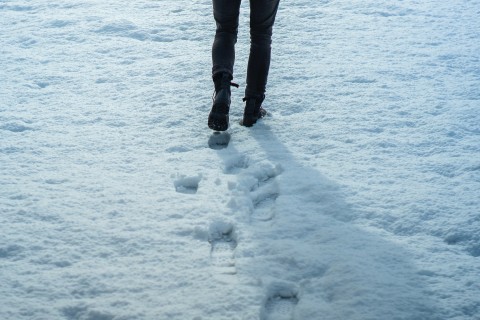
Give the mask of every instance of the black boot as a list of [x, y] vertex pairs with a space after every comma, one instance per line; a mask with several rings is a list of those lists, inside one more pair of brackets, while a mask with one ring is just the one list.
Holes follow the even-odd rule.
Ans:
[[250, 127], [257, 122], [257, 120], [265, 116], [267, 112], [261, 105], [263, 101], [265, 96], [259, 98], [253, 97], [246, 97], [242, 100], [246, 102], [244, 112], [242, 124], [243, 126]]
[[232, 83], [232, 75], [228, 73], [219, 73], [213, 77], [215, 88], [215, 95], [214, 95], [212, 108], [208, 118], [208, 126], [213, 130], [220, 131], [224, 131], [228, 129], [229, 119], [229, 112], [231, 100], [231, 93], [230, 86], [234, 86], [238, 88], [238, 84]]

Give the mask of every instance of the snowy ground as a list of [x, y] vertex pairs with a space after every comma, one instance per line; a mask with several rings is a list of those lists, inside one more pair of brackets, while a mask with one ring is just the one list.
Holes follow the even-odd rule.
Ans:
[[[248, 0], [242, 6], [235, 80], [243, 86], [234, 91], [229, 134], [213, 135], [206, 125], [213, 87], [210, 78], [210, 48], [214, 30], [210, 0], [70, 1], [0, 0], [0, 319], [123, 319], [260, 320], [480, 319], [480, 21], [479, 0], [427, 1], [350, 1], [304, 0], [282, 1], [275, 28], [272, 67], [265, 106], [272, 115], [249, 130], [239, 126], [248, 49]], [[216, 143], [229, 140], [228, 148]]]

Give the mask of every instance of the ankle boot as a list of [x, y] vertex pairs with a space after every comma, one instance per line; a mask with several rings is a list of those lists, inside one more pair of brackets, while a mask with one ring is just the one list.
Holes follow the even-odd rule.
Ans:
[[212, 108], [208, 118], [208, 126], [213, 130], [220, 131], [224, 131], [228, 129], [229, 119], [229, 115], [228, 117], [231, 101], [231, 91], [230, 86], [234, 86], [238, 88], [237, 84], [231, 82], [232, 78], [233, 78], [231, 74], [227, 73], [221, 73], [216, 75], [215, 75], [213, 79], [215, 87], [215, 95], [214, 93]]
[[242, 100], [245, 102], [245, 106], [242, 124], [243, 126], [250, 127], [257, 122], [257, 120], [264, 117], [268, 113], [261, 105], [265, 97], [266, 96], [260, 97], [246, 97]]

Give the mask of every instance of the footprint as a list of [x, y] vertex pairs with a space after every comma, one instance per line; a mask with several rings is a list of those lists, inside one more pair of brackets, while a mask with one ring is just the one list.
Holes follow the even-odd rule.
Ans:
[[181, 193], [190, 194], [194, 194], [196, 193], [198, 189], [199, 183], [200, 182], [202, 177], [199, 175], [200, 176], [186, 177], [182, 177], [174, 181], [174, 185], [177, 192]]
[[250, 198], [253, 204], [252, 219], [262, 221], [268, 221], [273, 219], [275, 215], [275, 204], [276, 200], [279, 196], [279, 192], [278, 185], [275, 179], [281, 172], [281, 168], [277, 167], [271, 167], [263, 168], [263, 170], [256, 172], [255, 177], [257, 182], [250, 186]]
[[268, 221], [273, 219], [275, 215], [275, 204], [276, 200], [279, 196], [278, 190], [278, 186], [274, 183], [270, 183], [270, 184], [260, 187], [260, 189], [253, 191], [250, 195], [253, 205], [252, 218], [255, 220], [264, 221]]
[[259, 188], [269, 183], [275, 178], [281, 174], [282, 170], [280, 166], [278, 165], [274, 167], [270, 165], [264, 165], [257, 168], [257, 169], [252, 172], [253, 177], [255, 178], [257, 182], [251, 186], [250, 191], [254, 191]]
[[225, 168], [224, 172], [227, 174], [235, 174], [239, 173], [240, 170], [248, 168], [249, 164], [249, 158], [245, 155], [239, 155], [241, 156], [237, 156], [227, 159], [225, 162]]
[[270, 293], [265, 303], [261, 316], [261, 320], [289, 320], [293, 319], [294, 310], [299, 301], [296, 290], [293, 289], [287, 285], [275, 285], [275, 288], [272, 288]]
[[210, 137], [208, 143], [208, 144], [211, 149], [218, 150], [227, 148], [231, 138], [231, 135], [227, 132], [214, 132]]
[[265, 313], [266, 315], [265, 320], [289, 320], [293, 318], [293, 312], [297, 303], [298, 303], [298, 298], [294, 297], [288, 297], [276, 296], [269, 299], [265, 307]]
[[211, 245], [211, 260], [212, 266], [217, 274], [225, 274], [229, 275], [236, 274], [235, 259], [235, 249], [237, 245], [237, 241], [235, 239], [233, 224], [218, 222], [211, 226], [209, 241]]

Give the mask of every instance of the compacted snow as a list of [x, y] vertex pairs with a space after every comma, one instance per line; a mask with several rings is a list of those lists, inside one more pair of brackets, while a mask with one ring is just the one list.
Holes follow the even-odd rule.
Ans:
[[281, 1], [274, 32], [273, 57], [265, 107], [271, 115], [250, 129], [240, 126], [248, 44], [248, 1], [243, 0], [234, 80], [242, 86], [233, 90], [230, 130], [217, 135], [206, 127], [212, 92], [210, 50], [215, 28], [210, 0], [70, 1], [0, 0], [0, 319], [64, 319], [97, 320], [119, 319], [261, 320], [480, 319], [480, 0], [433, 1], [313, 0]]

